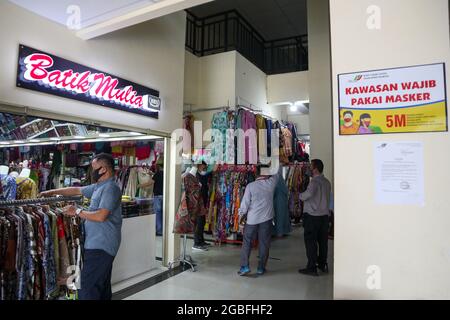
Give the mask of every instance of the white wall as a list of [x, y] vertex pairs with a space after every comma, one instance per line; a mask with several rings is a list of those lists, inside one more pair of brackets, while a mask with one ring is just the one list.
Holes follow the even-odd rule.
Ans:
[[308, 85], [309, 98], [310, 102], [309, 108], [311, 141], [311, 159], [318, 158], [324, 162], [324, 174], [333, 184], [333, 164], [332, 141], [332, 105], [330, 75], [331, 70], [330, 59], [330, 44], [328, 8], [328, 4], [329, 0], [308, 0], [307, 4], [308, 18], [308, 54], [309, 58]]
[[310, 119], [308, 114], [300, 114], [296, 115], [289, 115], [287, 116], [287, 120], [296, 124], [298, 132], [298, 134], [310, 134]]
[[[450, 74], [449, 25], [448, 0], [399, 0], [395, 1], [379, 0], [331, 0], [331, 18], [333, 79], [335, 182], [335, 254], [334, 287], [335, 299], [450, 299], [450, 198], [448, 194], [448, 183], [450, 179], [450, 136], [448, 132], [444, 133], [377, 135], [360, 137], [338, 135], [338, 112], [337, 73], [441, 62], [446, 62], [446, 75]], [[377, 141], [399, 141], [403, 140], [421, 141], [424, 147], [425, 206], [382, 206], [374, 204], [374, 174], [373, 143]], [[368, 276], [365, 271], [369, 265], [378, 265], [381, 270], [381, 290], [368, 290], [366, 283]], [[381, 30], [369, 30], [366, 26], [367, 15], [365, 10], [371, 5], [377, 5], [381, 10]], [[447, 93], [450, 85], [447, 81]]]
[[226, 106], [228, 105], [233, 106], [235, 102], [236, 89], [235, 85], [236, 63], [236, 56], [235, 52], [228, 52], [220, 54], [207, 56], [200, 58], [199, 67], [199, 89], [198, 108], [204, 108]]
[[296, 72], [280, 74], [276, 75], [269, 75], [267, 78], [267, 92], [268, 102], [272, 103], [291, 102], [309, 100], [308, 79], [308, 71], [299, 71], [301, 72]]
[[[42, 110], [82, 117], [116, 123], [119, 118], [121, 123], [140, 128], [169, 132], [180, 126], [183, 102], [185, 43], [185, 13], [182, 12], [144, 23], [88, 41], [84, 41], [78, 38], [65, 27], [29, 12], [6, 1], [0, 1], [0, 37], [2, 41], [0, 48], [0, 102], [22, 105]], [[95, 68], [160, 91], [164, 104], [159, 119], [154, 119], [55, 96], [23, 89], [15, 87], [19, 43]]]

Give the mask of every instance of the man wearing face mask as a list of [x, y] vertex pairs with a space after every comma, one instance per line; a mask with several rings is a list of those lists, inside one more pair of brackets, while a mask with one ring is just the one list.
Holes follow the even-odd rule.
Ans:
[[114, 181], [114, 160], [111, 155], [102, 153], [96, 156], [92, 162], [92, 178], [95, 183], [85, 187], [72, 187], [52, 190], [41, 193], [44, 197], [57, 195], [70, 196], [83, 195], [91, 200], [89, 210], [78, 209], [74, 206], [66, 207], [64, 214], [70, 216], [78, 216], [85, 221], [85, 239], [83, 263], [83, 268], [81, 272], [81, 286], [79, 293], [79, 300], [111, 300], [112, 296], [111, 285], [111, 277], [113, 262], [119, 248], [121, 240], [122, 215], [121, 210], [121, 191]]
[[311, 169], [312, 178], [305, 192], [300, 193], [300, 198], [304, 203], [304, 213], [303, 218], [304, 234], [304, 238], [308, 262], [306, 268], [298, 270], [300, 273], [308, 275], [318, 276], [317, 269], [327, 274], [328, 270], [327, 258], [328, 252], [328, 236], [329, 224], [331, 185], [329, 181], [323, 174], [324, 165], [322, 161], [314, 158], [311, 162], [310, 170]]

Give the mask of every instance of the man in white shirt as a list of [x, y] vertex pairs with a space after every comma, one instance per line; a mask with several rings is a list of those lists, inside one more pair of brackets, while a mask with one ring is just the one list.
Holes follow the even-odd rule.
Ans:
[[245, 191], [239, 210], [240, 220], [246, 219], [243, 235], [243, 245], [241, 251], [241, 268], [238, 273], [240, 276], [245, 275], [251, 272], [249, 265], [249, 259], [251, 251], [252, 242], [257, 232], [258, 235], [259, 253], [259, 262], [257, 272], [258, 275], [264, 275], [265, 269], [269, 255], [269, 251], [272, 229], [272, 222], [274, 215], [274, 207], [273, 205], [274, 193], [278, 180], [279, 174], [270, 176], [260, 175], [260, 167], [258, 167], [257, 180], [247, 185]]

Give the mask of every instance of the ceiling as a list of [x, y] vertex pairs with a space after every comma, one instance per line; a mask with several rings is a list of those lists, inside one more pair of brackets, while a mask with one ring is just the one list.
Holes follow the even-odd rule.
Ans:
[[195, 6], [206, 3], [213, 0], [8, 0], [11, 2], [23, 8], [60, 24], [69, 26], [69, 23], [73, 21], [74, 13], [79, 9], [80, 18], [79, 16], [80, 24], [77, 35], [81, 38], [86, 40], [136, 24]]
[[234, 9], [240, 12], [257, 31], [267, 40], [272, 40], [307, 34], [307, 21], [306, 0], [216, 0], [190, 9], [188, 10], [198, 17], [203, 17], [214, 14]]
[[[74, 5], [79, 6], [81, 15], [81, 28], [85, 28], [93, 25], [102, 22], [120, 15], [128, 13], [134, 10], [142, 8], [150, 4], [158, 2], [158, 0], [153, 1], [149, 0], [80, 0], [9, 0], [13, 3], [26, 9], [60, 24], [66, 25], [69, 15], [67, 12], [69, 6]], [[164, 0], [160, 0], [159, 2], [166, 1]]]

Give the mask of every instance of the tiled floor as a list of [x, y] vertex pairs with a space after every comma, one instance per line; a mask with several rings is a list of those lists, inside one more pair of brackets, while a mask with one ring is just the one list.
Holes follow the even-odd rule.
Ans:
[[[257, 263], [257, 251], [252, 251], [251, 265], [252, 271], [251, 275], [243, 277], [237, 275], [239, 264], [240, 247], [235, 245], [212, 246], [208, 252], [193, 252], [192, 256], [197, 263], [197, 272], [186, 271], [180, 274], [129, 297], [128, 299], [144, 300], [171, 299], [212, 299], [274, 299], [332, 299], [333, 242], [329, 241], [329, 258], [330, 274], [313, 277], [302, 275], [297, 272], [300, 267], [304, 267], [306, 263], [306, 257], [303, 239], [303, 228], [296, 227], [290, 236], [272, 241], [267, 273], [259, 277], [255, 275]], [[193, 242], [189, 239], [189, 252]]]

